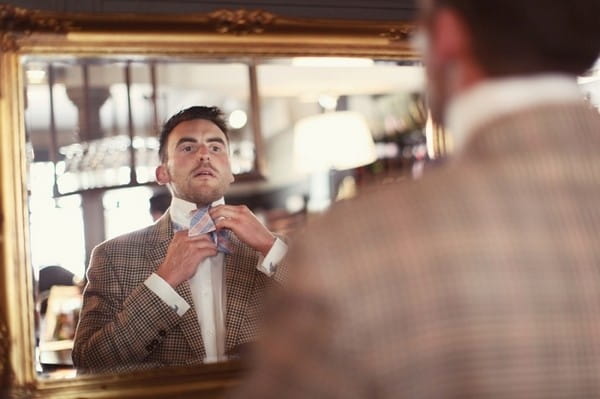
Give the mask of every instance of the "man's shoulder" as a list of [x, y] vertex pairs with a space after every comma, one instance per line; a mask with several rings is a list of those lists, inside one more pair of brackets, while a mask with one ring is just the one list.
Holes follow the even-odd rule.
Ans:
[[330, 211], [315, 223], [319, 229], [344, 232], [348, 226], [355, 224], [361, 227], [360, 234], [371, 233], [376, 234], [384, 225], [395, 224], [400, 231], [403, 223], [417, 223], [419, 219], [426, 216], [432, 209], [444, 205], [448, 205], [448, 200], [464, 192], [469, 184], [477, 184], [484, 181], [483, 171], [467, 168], [462, 165], [450, 163], [441, 167], [429, 170], [426, 176], [419, 180], [402, 179], [394, 182], [365, 188], [357, 197], [335, 203]]
[[96, 247], [99, 249], [103, 249], [107, 251], [115, 251], [124, 250], [128, 251], [134, 248], [150, 245], [155, 245], [152, 243], [157, 243], [160, 235], [161, 235], [159, 225], [154, 224], [128, 233], [127, 233], [114, 237], [103, 242]]
[[531, 153], [537, 154], [560, 153], [570, 157], [575, 151], [586, 153], [598, 147], [594, 145], [600, 141], [600, 114], [590, 106], [582, 102], [557, 103], [543, 104], [521, 109], [497, 117], [480, 126], [475, 131], [467, 143], [464, 153], [470, 158], [495, 158], [510, 159], [523, 157], [530, 158]]

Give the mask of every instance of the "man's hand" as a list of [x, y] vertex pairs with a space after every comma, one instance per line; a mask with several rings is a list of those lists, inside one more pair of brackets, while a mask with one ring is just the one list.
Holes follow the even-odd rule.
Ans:
[[275, 242], [276, 238], [245, 205], [236, 206], [232, 205], [218, 205], [210, 209], [209, 213], [214, 222], [218, 230], [225, 229], [229, 229], [234, 232], [239, 239], [265, 256], [266, 256]]
[[192, 237], [188, 237], [188, 230], [183, 230], [175, 233], [173, 239], [169, 245], [165, 259], [158, 269], [156, 274], [162, 278], [174, 288], [183, 282], [193, 277], [196, 272], [198, 266], [205, 258], [217, 255], [217, 248], [210, 236], [206, 234]]

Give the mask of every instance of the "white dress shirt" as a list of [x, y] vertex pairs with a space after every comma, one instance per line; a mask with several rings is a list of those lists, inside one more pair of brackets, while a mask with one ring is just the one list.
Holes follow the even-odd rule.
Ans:
[[[226, 308], [226, 289], [224, 277], [224, 254], [219, 252], [216, 256], [207, 258], [199, 264], [196, 274], [189, 281], [195, 310], [197, 314], [206, 353], [205, 363], [217, 362], [226, 360], [225, 349], [226, 326], [225, 322]], [[146, 285], [181, 316], [191, 307], [169, 284], [156, 274], [154, 273], [145, 281]], [[260, 254], [257, 269], [267, 275], [272, 276], [276, 268], [287, 252], [287, 245], [283, 242], [278, 237], [265, 258]], [[169, 210], [172, 223], [182, 226], [189, 226], [191, 218], [196, 208], [195, 204], [174, 197]], [[212, 204], [214, 206], [224, 204], [223, 197]]]
[[527, 108], [545, 104], [581, 101], [584, 97], [578, 86], [574, 77], [558, 74], [543, 74], [527, 77], [491, 79], [478, 84], [457, 96], [450, 102], [446, 115], [446, 126], [453, 139], [454, 149], [457, 153], [461, 151], [468, 139], [479, 127], [497, 117]]

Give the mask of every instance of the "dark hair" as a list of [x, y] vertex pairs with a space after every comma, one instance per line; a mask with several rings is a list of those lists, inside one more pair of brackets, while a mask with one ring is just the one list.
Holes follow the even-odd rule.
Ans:
[[164, 125], [161, 131], [159, 141], [159, 155], [162, 163], [167, 161], [167, 155], [166, 146], [168, 137], [172, 130], [179, 124], [183, 122], [198, 119], [207, 120], [212, 122], [223, 131], [227, 140], [229, 140], [228, 135], [228, 128], [224, 118], [223, 112], [216, 106], [206, 107], [208, 106], [193, 106], [186, 109], [182, 110], [170, 117], [168, 121]]
[[163, 214], [169, 208], [171, 201], [172, 197], [169, 192], [162, 192], [154, 194], [149, 200], [150, 206], [150, 213], [158, 213]]
[[589, 69], [600, 54], [600, 0], [434, 0], [435, 8], [445, 7], [456, 11], [462, 18], [470, 31], [475, 55], [487, 73], [492, 76], [554, 72], [580, 75]]

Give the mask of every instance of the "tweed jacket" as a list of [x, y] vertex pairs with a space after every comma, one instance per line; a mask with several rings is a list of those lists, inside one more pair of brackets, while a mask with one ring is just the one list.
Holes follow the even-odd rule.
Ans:
[[[143, 283], [151, 273], [155, 272], [165, 257], [170, 242], [174, 233], [168, 212], [154, 224], [146, 228], [107, 241], [94, 248], [87, 274], [87, 280], [79, 324], [77, 328], [73, 352], [73, 362], [80, 373], [153, 368], [174, 365], [185, 365], [202, 363], [205, 353], [201, 332], [188, 281], [179, 285], [176, 290], [192, 307], [181, 317]], [[230, 233], [232, 254], [225, 255], [224, 268], [226, 291], [226, 353], [233, 354], [238, 346], [253, 341], [258, 333], [258, 321], [261, 316], [266, 288], [274, 284], [273, 280], [256, 269], [259, 254]]]
[[272, 332], [267, 332], [255, 373], [238, 391], [241, 398], [524, 398], [600, 398], [600, 115], [582, 102], [539, 106], [496, 118], [477, 130], [458, 157], [418, 180], [385, 186], [337, 205], [296, 240], [286, 262], [290, 264], [289, 286], [268, 319]]

